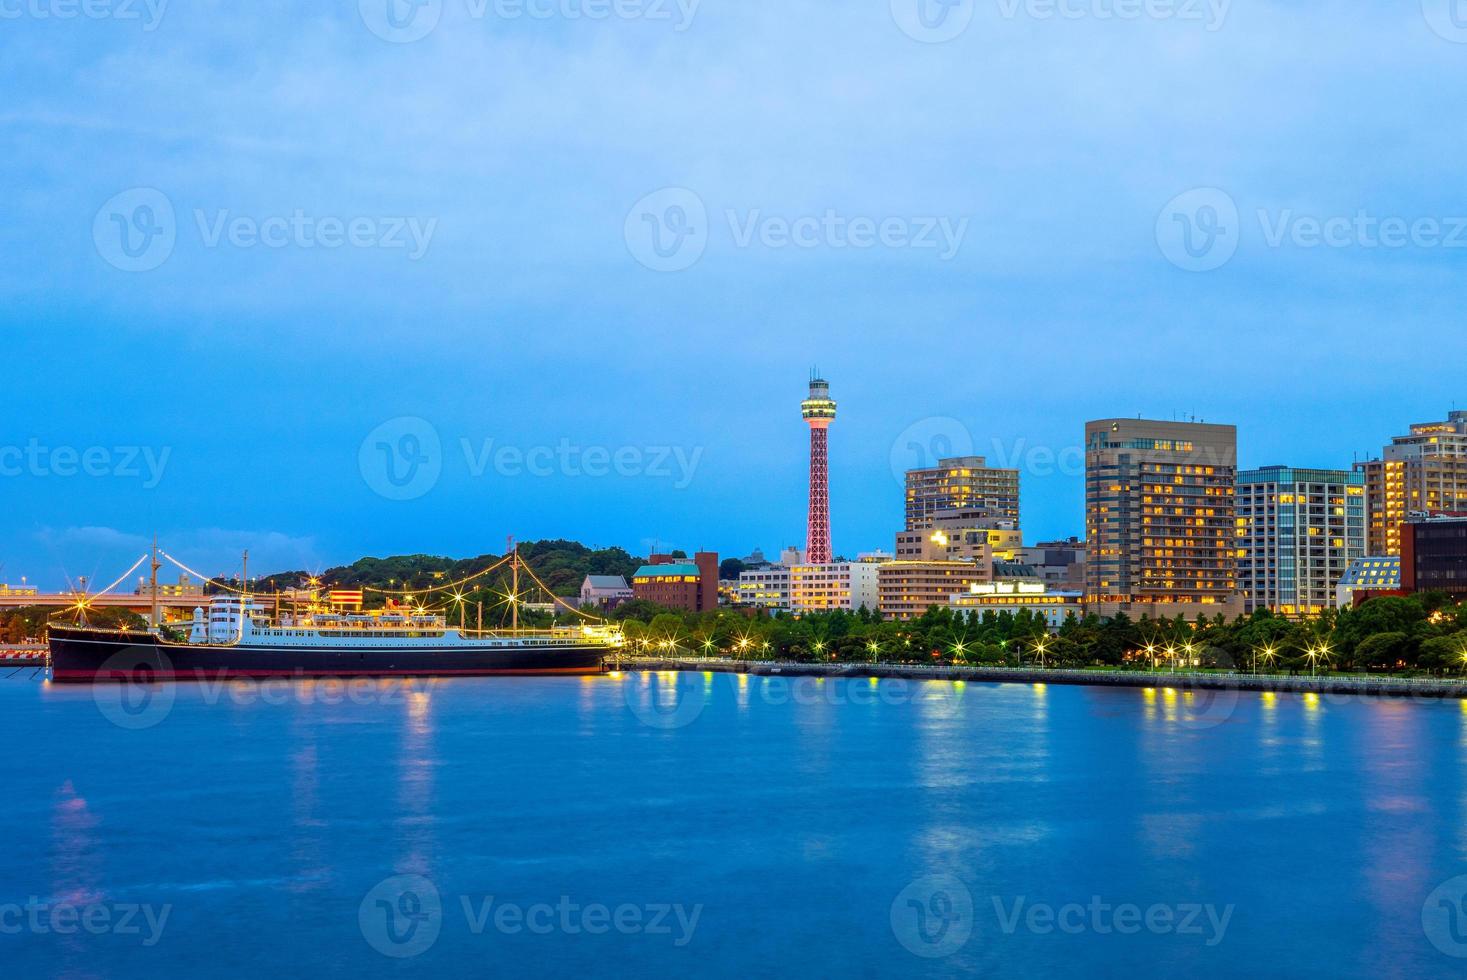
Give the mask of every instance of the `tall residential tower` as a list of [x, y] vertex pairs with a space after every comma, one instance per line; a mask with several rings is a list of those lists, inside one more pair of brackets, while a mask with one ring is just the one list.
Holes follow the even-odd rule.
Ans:
[[1242, 612], [1236, 568], [1235, 488], [1237, 447], [1235, 426], [1125, 419], [1107, 419], [1086, 423], [1086, 502], [1089, 549], [1086, 594], [1090, 610], [1105, 616], [1125, 611], [1133, 618]]
[[1384, 448], [1382, 458], [1356, 465], [1364, 473], [1366, 482], [1368, 550], [1372, 556], [1400, 555], [1402, 545], [1402, 526], [1412, 514], [1467, 512], [1467, 411], [1451, 411], [1446, 421], [1413, 424], [1409, 435], [1395, 437], [1391, 445]]
[[809, 565], [822, 565], [832, 562], [828, 467], [828, 429], [836, 416], [836, 404], [830, 397], [828, 383], [812, 372], [808, 397], [802, 404], [802, 415], [810, 429], [810, 472], [806, 559]]

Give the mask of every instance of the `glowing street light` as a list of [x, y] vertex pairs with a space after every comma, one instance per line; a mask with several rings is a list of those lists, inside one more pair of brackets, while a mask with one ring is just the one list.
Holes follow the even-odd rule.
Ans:
[[1156, 652], [1157, 648], [1155, 643], [1150, 643], [1145, 647], [1145, 651], [1149, 657], [1150, 661], [1151, 670], [1156, 670]]
[[1045, 668], [1045, 656], [1048, 644], [1048, 637], [1044, 637], [1036, 641], [1035, 648], [1040, 658], [1041, 664], [1041, 668]]
[[1255, 648], [1254, 653], [1254, 673], [1258, 673], [1258, 662], [1261, 657], [1267, 666], [1271, 667], [1277, 658], [1276, 647], [1272, 644], [1268, 644], [1261, 651]]

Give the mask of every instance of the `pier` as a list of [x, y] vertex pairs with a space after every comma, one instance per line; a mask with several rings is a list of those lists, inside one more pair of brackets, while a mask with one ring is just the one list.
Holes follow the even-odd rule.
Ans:
[[735, 661], [724, 659], [625, 657], [608, 662], [616, 669], [627, 671], [666, 671], [715, 672], [782, 677], [864, 678], [1028, 684], [1054, 684], [1162, 689], [1251, 691], [1262, 692], [1332, 694], [1447, 699], [1467, 699], [1467, 680], [1440, 678], [1325, 676], [1190, 672], [1177, 673], [1021, 667], [925, 666], [920, 665]]

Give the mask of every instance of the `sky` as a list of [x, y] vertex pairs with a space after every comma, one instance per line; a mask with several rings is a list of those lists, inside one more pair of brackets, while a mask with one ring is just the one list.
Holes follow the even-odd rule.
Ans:
[[499, 553], [509, 536], [745, 554], [803, 542], [808, 438], [798, 410], [812, 366], [828, 379], [840, 413], [831, 431], [832, 522], [837, 553], [890, 547], [902, 520], [901, 471], [941, 455], [973, 453], [1022, 470], [1023, 526], [1031, 541], [1084, 533], [1079, 446], [1086, 419], [1138, 415], [1236, 423], [1242, 465], [1350, 466], [1408, 427], [1466, 405], [1467, 194], [1463, 190], [1467, 4], [1454, 0], [1348, 5], [1272, 0], [309, 0], [87, 0], [0, 0], [0, 317], [5, 365], [0, 453], [0, 583], [109, 582], [159, 537], [167, 552], [207, 575], [235, 570], [248, 547], [253, 571], [325, 568], [367, 555]]

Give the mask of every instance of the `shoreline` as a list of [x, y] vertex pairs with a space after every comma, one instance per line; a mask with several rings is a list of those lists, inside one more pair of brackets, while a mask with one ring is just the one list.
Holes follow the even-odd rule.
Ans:
[[1467, 699], [1467, 680], [1428, 678], [1352, 677], [1142, 672], [1065, 669], [982, 667], [930, 667], [896, 664], [819, 664], [780, 662], [645, 658], [621, 658], [618, 663], [608, 658], [609, 670], [707, 672], [779, 677], [864, 678], [1032, 684], [1196, 690], [1226, 690], [1289, 693], [1342, 694], [1365, 696], [1407, 696], [1436, 699]]

